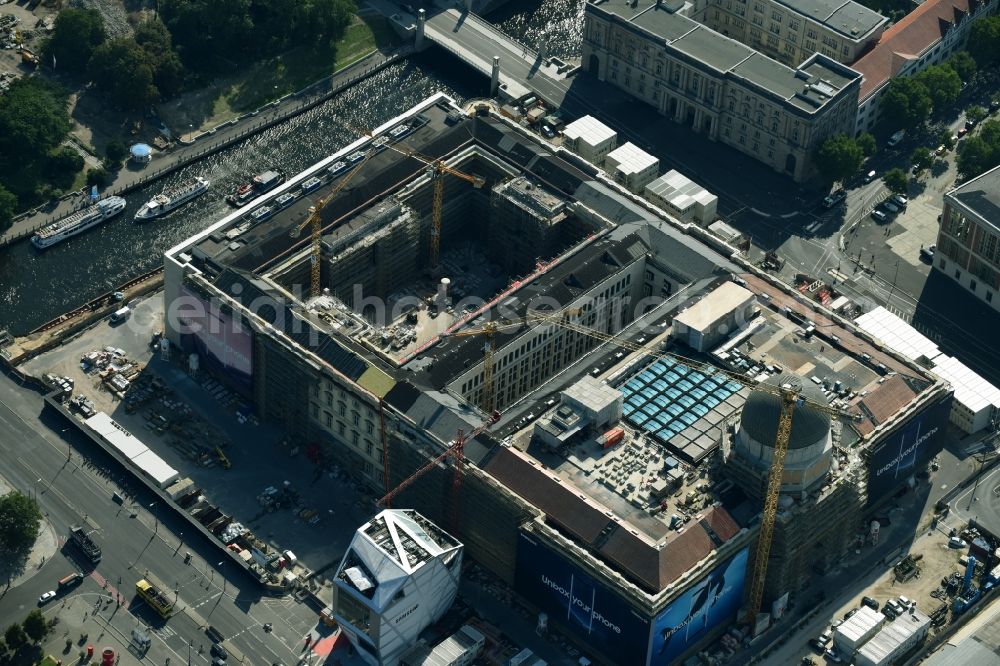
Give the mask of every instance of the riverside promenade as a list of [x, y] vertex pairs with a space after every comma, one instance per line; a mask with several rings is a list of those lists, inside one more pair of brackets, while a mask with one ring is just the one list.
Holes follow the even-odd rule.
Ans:
[[[412, 54], [414, 49], [409, 44], [388, 52], [376, 51], [326, 78], [297, 92], [289, 94], [258, 109], [191, 136], [184, 136], [166, 151], [156, 151], [151, 162], [139, 168], [129, 163], [113, 174], [113, 180], [101, 191], [101, 196], [121, 195], [145, 186], [154, 181], [255, 134], [315, 107], [387, 66]], [[65, 194], [53, 206], [51, 202], [16, 216], [13, 225], [0, 235], [0, 247], [28, 238], [38, 229], [73, 212], [86, 201], [86, 189]]]

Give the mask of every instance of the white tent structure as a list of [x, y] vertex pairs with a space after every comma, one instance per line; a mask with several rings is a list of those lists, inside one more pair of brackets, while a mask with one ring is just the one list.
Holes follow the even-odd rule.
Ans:
[[358, 529], [338, 569], [335, 580], [334, 618], [366, 663], [383, 666], [396, 666], [401, 655], [416, 642], [423, 629], [440, 619], [453, 602], [458, 590], [463, 548], [458, 541], [413, 510], [386, 510]]

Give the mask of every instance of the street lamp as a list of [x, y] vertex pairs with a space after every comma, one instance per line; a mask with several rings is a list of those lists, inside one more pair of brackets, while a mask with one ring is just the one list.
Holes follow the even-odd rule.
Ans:
[[967, 506], [967, 510], [971, 509], [972, 504], [975, 500], [975, 495], [977, 491], [982, 471], [983, 470], [985, 457], [979, 457], [974, 459], [979, 463], [979, 467], [976, 474], [975, 483]]
[[222, 593], [224, 595], [226, 590], [227, 580], [222, 573], [222, 568], [226, 561], [221, 561], [216, 564], [218, 565], [220, 572], [220, 576], [223, 580], [223, 584]]
[[155, 524], [154, 527], [154, 537], [157, 533], [158, 529], [158, 517], [154, 509], [157, 503], [158, 502], [154, 502], [149, 505], [150, 512], [154, 515]]
[[891, 307], [891, 298], [895, 289], [898, 275], [899, 265], [899, 259], [897, 259], [895, 265], [895, 271], [892, 286], [889, 293], [886, 303], [887, 307]]

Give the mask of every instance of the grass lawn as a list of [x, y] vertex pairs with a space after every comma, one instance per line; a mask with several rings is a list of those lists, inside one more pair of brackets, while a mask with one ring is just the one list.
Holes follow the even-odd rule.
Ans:
[[306, 87], [312, 83], [356, 62], [379, 48], [392, 47], [399, 41], [383, 17], [355, 18], [340, 40], [330, 48], [297, 47], [271, 60], [255, 66], [221, 93], [214, 102], [212, 112], [212, 125], [255, 109], [273, 100]]
[[38, 666], [57, 666], [57, 660], [51, 656], [47, 656], [39, 662], [38, 661]]

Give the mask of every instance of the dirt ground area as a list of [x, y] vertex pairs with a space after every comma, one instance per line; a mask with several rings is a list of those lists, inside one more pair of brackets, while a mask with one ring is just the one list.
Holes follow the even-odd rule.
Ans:
[[10, 30], [0, 28], [0, 74], [5, 74], [7, 79], [19, 78], [34, 71], [34, 66], [22, 64], [21, 54], [15, 48], [14, 29], [19, 30], [24, 45], [36, 53], [48, 33], [44, 25], [52, 20], [57, 11], [45, 4], [40, 4], [31, 11], [27, 7], [34, 3], [21, 0], [0, 5], [0, 25], [4, 25], [4, 16], [13, 16], [17, 20]]
[[[104, 319], [57, 348], [20, 365], [22, 370], [37, 377], [49, 373], [74, 379], [73, 394], [86, 396], [95, 411], [104, 411], [202, 489], [213, 504], [248, 527], [277, 550], [293, 549], [303, 566], [315, 571], [339, 560], [357, 527], [370, 518], [375, 502], [335, 464], [319, 468], [308, 456], [308, 442], [288, 442], [278, 426], [262, 422], [243, 411], [244, 401], [203, 372], [192, 375], [187, 366], [187, 355], [175, 350], [167, 360], [150, 345], [154, 332], [162, 330], [163, 296], [161, 291], [129, 303], [133, 315], [117, 327]], [[80, 360], [90, 352], [119, 349], [117, 364], [134, 363], [142, 370], [122, 401], [102, 383], [98, 374], [85, 371]], [[269, 506], [258, 498], [270, 487], [291, 491], [295, 498]], [[231, 467], [227, 467], [215, 447], [220, 448]], [[131, 410], [130, 401], [140, 400]]]
[[917, 541], [910, 550], [910, 555], [921, 558], [917, 563], [920, 569], [919, 575], [905, 582], [898, 582], [891, 571], [877, 581], [873, 586], [869, 587], [865, 594], [878, 600], [880, 604], [890, 597], [897, 598], [901, 595], [917, 602], [917, 608], [928, 614], [940, 606], [943, 600], [932, 597], [930, 593], [940, 587], [942, 578], [949, 576], [954, 572], [964, 572], [964, 567], [959, 563], [959, 559], [966, 551], [948, 548], [948, 536], [940, 532], [936, 532]]

